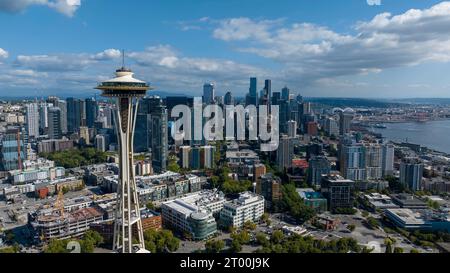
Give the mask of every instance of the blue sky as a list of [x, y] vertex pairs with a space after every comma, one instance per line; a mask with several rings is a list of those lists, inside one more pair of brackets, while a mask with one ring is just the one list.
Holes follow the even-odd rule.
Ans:
[[215, 81], [219, 95], [231, 91], [239, 97], [248, 91], [248, 77], [257, 76], [261, 85], [265, 78], [272, 78], [274, 89], [281, 89], [285, 84], [295, 92], [308, 96], [389, 98], [397, 97], [450, 97], [450, 2], [417, 0], [381, 0], [381, 5], [369, 5], [367, 0], [347, 0], [343, 1], [323, 0], [281, 0], [277, 1], [247, 0], [144, 1], [139, 0], [0, 0], [0, 96], [94, 94], [92, 88], [97, 82], [108, 78], [120, 63], [120, 48], [127, 51], [127, 63], [140, 78], [151, 82], [158, 90], [199, 95], [204, 82]]

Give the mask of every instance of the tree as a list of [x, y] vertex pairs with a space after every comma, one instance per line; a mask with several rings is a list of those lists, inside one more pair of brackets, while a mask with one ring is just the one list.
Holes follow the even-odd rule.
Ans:
[[52, 239], [45, 248], [44, 251], [44, 253], [69, 253], [69, 249], [68, 251], [67, 246], [68, 241], [66, 240], [60, 240]]
[[169, 162], [167, 168], [168, 170], [174, 172], [179, 173], [181, 170], [180, 166], [178, 164], [176, 159], [174, 158], [170, 159], [169, 158]]
[[222, 186], [222, 191], [226, 194], [235, 194], [250, 190], [252, 186], [252, 185], [251, 181], [247, 180], [240, 181], [236, 181], [227, 177], [223, 183]]
[[393, 242], [391, 239], [392, 238], [385, 238], [384, 242], [386, 246], [386, 250], [385, 253], [391, 253], [393, 252], [392, 248]]
[[95, 247], [102, 245], [104, 242], [104, 238], [97, 232], [92, 230], [88, 230], [81, 241], [81, 248], [83, 253], [92, 253]]
[[220, 186], [219, 183], [219, 177], [217, 176], [211, 176], [210, 181], [212, 189], [213, 188], [218, 188]]
[[378, 222], [375, 218], [371, 217], [368, 217], [366, 220], [366, 222], [371, 229], [375, 229], [379, 227], [379, 223]]
[[294, 184], [287, 184], [282, 186], [282, 200], [279, 208], [283, 211], [288, 211], [296, 219], [303, 222], [307, 221], [311, 219], [315, 216], [316, 212], [311, 208], [305, 205], [303, 199], [299, 196], [297, 192]]
[[224, 241], [220, 240], [210, 240], [205, 243], [205, 248], [207, 253], [219, 253], [225, 246], [225, 245]]
[[278, 244], [282, 242], [284, 238], [284, 235], [282, 231], [278, 230], [277, 230], [273, 232], [271, 238], [271, 242], [275, 244]]
[[255, 230], [257, 226], [254, 222], [250, 221], [246, 221], [244, 224], [244, 229], [249, 230]]
[[362, 211], [362, 213], [361, 213], [364, 218], [365, 216], [365, 218], [369, 216], [369, 213], [366, 211]]
[[154, 206], [153, 202], [149, 201], [146, 205], [146, 208], [150, 210], [155, 210], [155, 206]]
[[404, 252], [403, 248], [399, 247], [395, 247], [394, 249], [394, 253], [404, 253]]
[[238, 253], [242, 251], [242, 246], [238, 240], [234, 239], [233, 240], [231, 244], [230, 251], [233, 253]]
[[415, 254], [421, 253], [416, 249], [414, 248], [410, 250], [410, 253]]
[[269, 214], [265, 212], [262, 216], [261, 219], [263, 222], [267, 222], [268, 219], [269, 221]]
[[351, 224], [350, 223], [347, 227], [350, 232], [353, 232], [355, 229], [356, 228], [355, 225]]
[[256, 236], [256, 240], [258, 244], [264, 247], [268, 246], [269, 244], [270, 246], [270, 241], [268, 240], [266, 235], [263, 233], [258, 233]]
[[153, 229], [151, 229], [144, 232], [144, 238], [146, 249], [153, 253], [173, 252], [179, 248], [179, 243], [180, 243], [179, 239], [174, 237], [172, 232], [169, 230], [162, 230], [158, 231]]
[[231, 238], [234, 240], [236, 240], [242, 245], [248, 244], [250, 241], [250, 235], [246, 230], [242, 230], [242, 231], [237, 233], [233, 233], [231, 234]]

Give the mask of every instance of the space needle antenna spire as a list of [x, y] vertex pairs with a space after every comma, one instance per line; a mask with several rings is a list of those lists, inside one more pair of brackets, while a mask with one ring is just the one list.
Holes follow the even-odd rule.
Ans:
[[125, 68], [125, 51], [126, 50], [122, 49], [122, 68]]

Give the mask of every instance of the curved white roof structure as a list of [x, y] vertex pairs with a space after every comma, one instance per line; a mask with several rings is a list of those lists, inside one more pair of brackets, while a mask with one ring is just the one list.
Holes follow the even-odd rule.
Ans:
[[105, 81], [105, 83], [120, 83], [118, 82], [127, 83], [146, 83], [133, 77], [134, 73], [130, 70], [120, 69], [121, 70], [117, 70], [115, 74], [116, 76], [115, 78]]

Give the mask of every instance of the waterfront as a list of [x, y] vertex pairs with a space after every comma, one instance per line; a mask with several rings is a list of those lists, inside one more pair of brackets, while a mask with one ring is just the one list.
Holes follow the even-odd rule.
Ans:
[[436, 121], [407, 123], [390, 123], [386, 124], [387, 129], [380, 129], [374, 128], [373, 131], [377, 133], [381, 133], [386, 139], [398, 142], [408, 142], [425, 146], [432, 149], [450, 154], [450, 120], [440, 120]]

